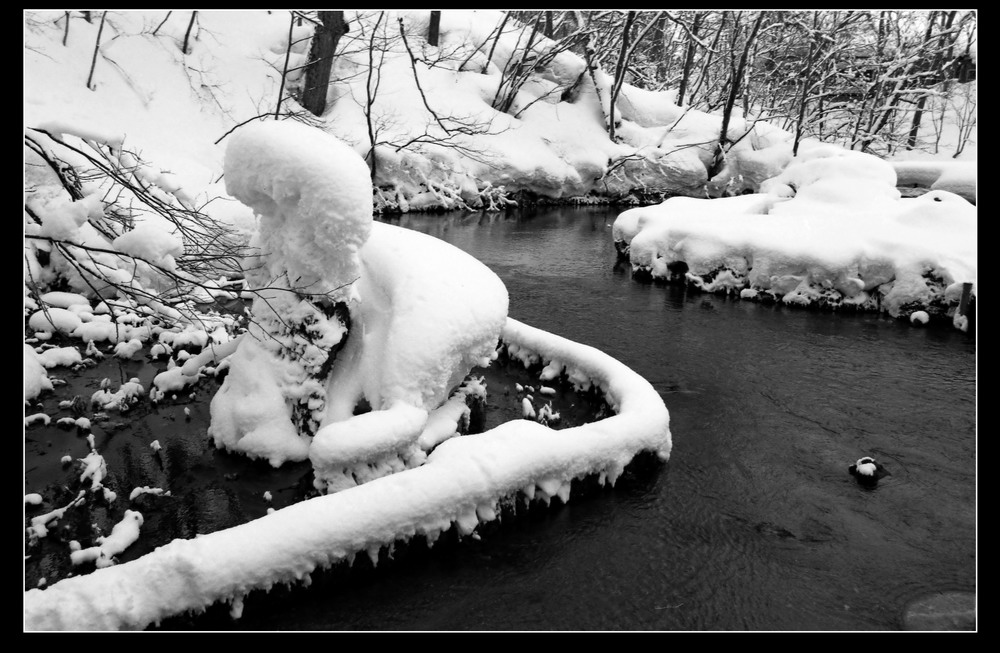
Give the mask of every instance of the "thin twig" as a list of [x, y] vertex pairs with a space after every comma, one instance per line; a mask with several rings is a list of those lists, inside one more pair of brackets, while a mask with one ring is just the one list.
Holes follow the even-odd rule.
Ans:
[[170, 17], [173, 11], [168, 11], [166, 16], [157, 26], [152, 32], [152, 36], [156, 36], [156, 35], [159, 30], [167, 21]]
[[107, 12], [103, 11], [96, 40], [89, 74], [86, 85], [89, 90], [93, 90], [92, 81], [99, 47]]

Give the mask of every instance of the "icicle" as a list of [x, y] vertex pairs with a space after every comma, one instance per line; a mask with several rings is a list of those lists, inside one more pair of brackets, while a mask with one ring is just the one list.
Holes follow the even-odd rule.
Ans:
[[549, 381], [559, 377], [565, 367], [559, 361], [553, 360], [541, 370], [540, 377], [539, 377], [541, 381]]
[[623, 466], [615, 462], [610, 468], [607, 473], [608, 481], [613, 488], [617, 480], [623, 471]]
[[372, 545], [367, 548], [366, 551], [368, 555], [372, 562], [373, 566], [377, 566], [379, 557], [379, 553], [380, 547], [377, 545]]
[[455, 522], [458, 528], [459, 534], [464, 536], [472, 533], [479, 524], [475, 509], [470, 509], [458, 516]]
[[557, 493], [560, 499], [564, 504], [568, 503], [570, 497], [571, 487], [571, 482], [567, 481], [567, 482], [562, 483]]
[[476, 513], [479, 521], [484, 523], [496, 519], [496, 508], [495, 504], [479, 504], [476, 509]]
[[231, 601], [230, 615], [232, 619], [237, 620], [241, 618], [244, 605], [244, 595], [240, 594], [234, 596]]
[[539, 489], [549, 496], [554, 496], [559, 493], [562, 483], [559, 479], [549, 478], [537, 482]]

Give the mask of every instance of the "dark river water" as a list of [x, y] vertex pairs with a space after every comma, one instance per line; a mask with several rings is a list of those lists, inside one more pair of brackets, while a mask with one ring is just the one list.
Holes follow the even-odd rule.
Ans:
[[[944, 326], [918, 327], [882, 316], [823, 312], [761, 304], [638, 281], [617, 261], [610, 230], [617, 211], [607, 208], [555, 208], [496, 217], [449, 215], [405, 216], [394, 222], [441, 238], [480, 259], [504, 280], [510, 295], [510, 317], [605, 351], [647, 378], [669, 408], [674, 448], [668, 463], [638, 459], [613, 489], [590, 489], [545, 509], [536, 507], [483, 529], [481, 540], [443, 541], [433, 548], [403, 547], [392, 562], [315, 576], [312, 588], [248, 598], [241, 621], [231, 622], [224, 607], [160, 624], [163, 629], [522, 631], [546, 630], [677, 631], [728, 630], [898, 630], [909, 602], [938, 592], [976, 592], [976, 350], [974, 337]], [[891, 473], [872, 490], [857, 484], [847, 467], [863, 455], [875, 456]], [[218, 463], [219, 453], [199, 454]]]

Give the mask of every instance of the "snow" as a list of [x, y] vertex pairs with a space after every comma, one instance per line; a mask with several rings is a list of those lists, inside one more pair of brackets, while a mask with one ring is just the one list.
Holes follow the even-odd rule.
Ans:
[[51, 419], [47, 414], [43, 413], [34, 413], [36, 414], [26, 415], [24, 419], [24, 426], [27, 427], [37, 422], [39, 422], [44, 425], [48, 425], [50, 423]]
[[127, 382], [122, 384], [117, 391], [111, 392], [103, 382], [102, 387], [91, 396], [91, 404], [106, 410], [118, 410], [124, 412], [140, 400], [145, 393], [145, 389], [137, 377], [133, 377]]
[[919, 187], [952, 192], [975, 204], [977, 196], [977, 165], [975, 161], [963, 161], [935, 159], [925, 160], [893, 160], [891, 163], [897, 175], [897, 185], [901, 187]]
[[83, 305], [90, 309], [90, 303], [88, 299], [81, 294], [56, 291], [41, 294], [40, 298], [42, 302], [51, 306], [64, 309], [70, 309], [74, 306]]
[[679, 276], [704, 291], [733, 293], [753, 300], [765, 293], [785, 304], [839, 306], [885, 311], [893, 317], [907, 317], [916, 310], [953, 316], [964, 283], [970, 283], [975, 294], [977, 279], [977, 213], [974, 205], [955, 194], [937, 189], [915, 198], [900, 198], [893, 165], [872, 156], [826, 145], [803, 149], [783, 172], [761, 185], [761, 193], [732, 198], [705, 200], [672, 197], [659, 205], [626, 210], [614, 222], [612, 233], [619, 251], [627, 251], [632, 269], [664, 280]]
[[126, 342], [120, 342], [116, 344], [114, 351], [114, 356], [126, 360], [134, 358], [143, 347], [143, 342], [138, 339], [132, 339]]
[[152, 488], [148, 486], [143, 486], [141, 487], [137, 487], [133, 489], [129, 496], [129, 500], [130, 502], [134, 500], [139, 496], [145, 494], [150, 494], [156, 496], [162, 495], [167, 496], [171, 495], [169, 491], [165, 491], [161, 488]]
[[[250, 278], [251, 283], [284, 278], [295, 281], [292, 287], [313, 295], [326, 294], [334, 302], [348, 296], [347, 288], [358, 276], [357, 251], [366, 240], [372, 223], [371, 181], [367, 169], [352, 150], [333, 136], [291, 121], [248, 124], [231, 138], [226, 149], [225, 174], [227, 192], [251, 208], [261, 218], [260, 227], [252, 243], [266, 254], [267, 267]], [[264, 296], [273, 301], [287, 295], [270, 293]]]
[[[239, 230], [259, 253], [244, 283], [231, 292], [209, 278], [207, 295], [252, 297], [254, 322], [240, 337], [213, 322], [154, 331], [153, 317], [179, 318], [178, 310], [157, 301], [141, 307], [118, 296], [113, 313], [84, 278], [41, 241], [25, 238], [25, 324], [42, 341], [60, 332], [87, 344], [86, 356], [100, 355], [94, 343], [109, 342], [118, 357], [131, 358], [150, 345], [154, 356], [189, 347], [152, 381], [151, 400], [186, 390], [217, 365], [230, 371], [212, 402], [209, 434], [215, 446], [277, 465], [309, 460], [321, 495], [232, 528], [167, 544], [123, 565], [112, 561], [139, 537], [143, 516], [130, 510], [96, 546], [70, 552], [74, 565], [93, 561], [98, 569], [24, 592], [25, 630], [139, 629], [173, 615], [227, 600], [238, 618], [245, 592], [309, 580], [310, 572], [366, 553], [377, 562], [379, 548], [420, 535], [432, 543], [448, 527], [475, 538], [478, 524], [496, 520], [503, 500], [569, 501], [573, 480], [592, 475], [612, 486], [635, 454], [651, 450], [667, 461], [672, 447], [668, 410], [653, 386], [629, 368], [597, 350], [511, 319], [507, 290], [495, 274], [470, 256], [432, 237], [371, 220], [373, 211], [506, 207], [517, 190], [581, 202], [655, 189], [686, 196], [621, 213], [611, 235], [635, 268], [662, 279], [678, 274], [702, 290], [794, 303], [874, 307], [922, 323], [944, 312], [963, 330], [969, 319], [954, 312], [964, 283], [977, 284], [976, 168], [970, 161], [883, 161], [833, 146], [804, 142], [793, 160], [789, 132], [736, 115], [728, 128], [735, 145], [718, 175], [708, 178], [721, 117], [675, 105], [676, 90], [651, 91], [624, 84], [616, 108], [618, 143], [606, 137], [610, 77], [599, 69], [592, 80], [577, 54], [561, 52], [520, 90], [506, 113], [493, 108], [503, 67], [525, 47], [511, 25], [488, 52], [501, 11], [443, 12], [439, 48], [425, 44], [427, 11], [386, 12], [379, 29], [395, 36], [402, 20], [414, 51], [438, 64], [412, 63], [401, 40], [387, 51], [371, 110], [377, 130], [374, 180], [367, 163], [365, 47], [378, 13], [357, 12], [336, 61], [328, 111], [307, 126], [292, 120], [251, 120], [273, 110], [287, 48], [288, 14], [280, 11], [199, 12], [199, 24], [211, 38], [194, 39], [189, 54], [178, 51], [185, 23], [176, 15], [152, 35], [164, 12], [110, 11], [91, 90], [85, 87], [98, 26], [75, 19], [64, 47], [58, 12], [31, 12], [25, 26], [24, 126], [41, 128], [68, 143], [103, 145], [159, 199], [202, 210]], [[25, 235], [48, 236], [130, 254], [172, 272], [184, 251], [183, 240], [165, 224], [149, 218], [112, 240], [95, 230], [113, 206], [100, 188], [88, 181], [73, 202], [32, 152], [25, 151], [25, 195], [40, 224], [25, 214]], [[615, 415], [592, 423], [556, 431], [559, 413], [529, 394], [521, 398], [523, 416], [486, 432], [458, 437], [487, 388], [470, 372], [495, 360], [499, 351], [538, 373], [538, 383], [516, 391], [552, 395], [555, 382], [602, 393]], [[79, 480], [87, 487], [67, 506], [30, 518], [29, 537], [46, 537], [49, 524], [99, 490], [109, 503], [116, 497], [102, 484], [109, 471], [90, 434]], [[83, 362], [75, 346], [37, 351], [24, 343], [25, 403], [53, 388], [45, 368]], [[162, 277], [111, 253], [94, 253], [116, 283], [142, 290], [161, 287]], [[103, 409], [129, 410], [146, 392], [135, 377], [115, 391], [103, 384], [91, 400]], [[72, 291], [29, 296], [28, 273], [41, 288], [63, 277]], [[901, 199], [896, 184], [932, 188], [918, 199]], [[305, 59], [308, 43], [293, 46], [292, 66]], [[532, 50], [543, 54], [553, 43], [539, 35]], [[25, 427], [50, 418], [26, 414]], [[144, 486], [128, 496], [163, 493]], [[579, 80], [573, 99], [561, 94]]]
[[60, 308], [53, 307], [46, 310], [40, 310], [32, 314], [28, 321], [29, 328], [38, 332], [50, 332], [72, 333], [83, 324], [81, 318], [69, 310]]
[[372, 552], [395, 541], [421, 535], [431, 541], [454, 524], [463, 535], [471, 535], [478, 524], [496, 518], [501, 497], [517, 496], [544, 501], [569, 500], [572, 479], [596, 474], [602, 482], [613, 484], [637, 451], [653, 450], [666, 460], [671, 450], [668, 411], [653, 386], [626, 366], [595, 349], [508, 319], [501, 334], [505, 344], [518, 346], [519, 356], [564, 361], [581, 386], [603, 388], [618, 414], [599, 421], [559, 431], [518, 419], [481, 434], [449, 439], [435, 449], [423, 465], [284, 508], [242, 525], [187, 540], [176, 540], [137, 559], [57, 582], [45, 589], [25, 592], [25, 627], [30, 630], [138, 629], [163, 618], [220, 601], [238, 600], [251, 589], [305, 581], [314, 569], [352, 558], [355, 552]]
[[184, 245], [179, 235], [170, 232], [160, 225], [153, 223], [141, 223], [131, 230], [115, 239], [112, 243], [116, 249], [129, 255], [137, 257], [145, 261], [172, 271], [176, 269], [175, 257], [180, 256], [184, 251]]
[[126, 510], [121, 521], [114, 525], [111, 534], [96, 538], [98, 544], [87, 549], [77, 548], [71, 552], [70, 557], [73, 566], [93, 561], [98, 569], [114, 565], [114, 556], [124, 551], [139, 538], [140, 530], [144, 520], [142, 514], [136, 511]]
[[[386, 472], [394, 465], [411, 466], [422, 463], [423, 453], [417, 444], [431, 411], [443, 404], [473, 366], [490, 364], [507, 311], [507, 293], [498, 277], [470, 256], [431, 237], [394, 226], [371, 222], [370, 181], [362, 159], [331, 137], [292, 123], [267, 123], [233, 140], [227, 153], [227, 183], [260, 214], [260, 230], [253, 241], [263, 243], [281, 234], [281, 247], [264, 247], [263, 267], [270, 277], [302, 278], [310, 291], [349, 302], [353, 333], [364, 334], [347, 339], [328, 378], [314, 378], [302, 366], [320, 367], [325, 351], [339, 343], [344, 332], [295, 293], [268, 294], [264, 316], [284, 305], [283, 319], [298, 315], [320, 329], [317, 338], [302, 344], [304, 357], [289, 360], [258, 327], [241, 340], [230, 360], [230, 373], [212, 403], [211, 435], [218, 446], [267, 459], [274, 465], [310, 457], [320, 486], [342, 487], [348, 477], [372, 463]], [[293, 425], [292, 402], [308, 396], [318, 427], [314, 440]], [[354, 406], [363, 398], [376, 410], [366, 415], [353, 416]], [[319, 240], [328, 243], [321, 251], [313, 247]], [[295, 198], [276, 203], [270, 197]], [[201, 360], [182, 369], [194, 370]]]
[[536, 419], [536, 413], [532, 401], [530, 397], [523, 397], [522, 400], [522, 416], [526, 419]]
[[866, 458], [859, 459], [856, 463], [856, 472], [864, 476], [872, 476], [876, 473], [877, 469], [875, 462], [870, 458], [864, 457]]
[[52, 390], [53, 386], [47, 375], [45, 367], [39, 359], [39, 355], [35, 351], [30, 345], [24, 343], [23, 366], [23, 377], [24, 397], [25, 403], [35, 398], [45, 390]]

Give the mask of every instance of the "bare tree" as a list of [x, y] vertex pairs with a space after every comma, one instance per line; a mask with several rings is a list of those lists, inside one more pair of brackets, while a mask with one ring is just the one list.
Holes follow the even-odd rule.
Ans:
[[651, 28], [656, 24], [663, 12], [659, 12], [654, 15], [633, 41], [629, 44], [629, 34], [636, 16], [636, 11], [629, 11], [622, 32], [622, 43], [618, 61], [616, 65], [614, 79], [610, 97], [609, 138], [614, 141], [615, 132], [614, 107], [624, 82], [629, 63], [637, 48]]
[[690, 30], [690, 34], [684, 60], [682, 75], [677, 95], [676, 105], [683, 106], [685, 93], [689, 80], [692, 67], [694, 62], [696, 45], [698, 45], [697, 36], [698, 32], [705, 14], [697, 13], [694, 18]]
[[380, 50], [380, 59], [378, 65], [375, 64], [375, 40], [384, 15], [384, 11], [379, 13], [371, 32], [368, 51], [368, 73], [366, 83], [366, 103], [364, 110], [368, 132], [370, 147], [367, 158], [370, 168], [371, 180], [375, 180], [377, 172], [376, 145], [376, 135], [373, 126], [372, 110], [381, 80], [381, 65], [385, 55], [385, 47]]
[[309, 56], [309, 62], [306, 67], [304, 88], [302, 94], [302, 106], [313, 115], [321, 116], [326, 111], [327, 95], [334, 55], [340, 38], [349, 30], [342, 11], [319, 11], [320, 24], [316, 28]]
[[193, 11], [188, 25], [185, 34], [183, 42], [181, 49], [182, 53], [187, 54], [190, 52], [189, 47], [189, 40], [191, 33], [193, 27], [197, 19], [198, 11]]
[[429, 45], [436, 46], [438, 45], [441, 11], [431, 11], [429, 24], [427, 41]]
[[[709, 171], [709, 178], [713, 177], [722, 167], [727, 149], [726, 146], [731, 142], [728, 136], [728, 130], [732, 112], [745, 71], [748, 55], [764, 17], [764, 12], [759, 12], [749, 34], [745, 39], [738, 65], [735, 62], [735, 46], [730, 52], [730, 66], [729, 93], [723, 111], [719, 140], [716, 150], [714, 161]], [[738, 32], [736, 19], [734, 20], [733, 39], [734, 47]]]

